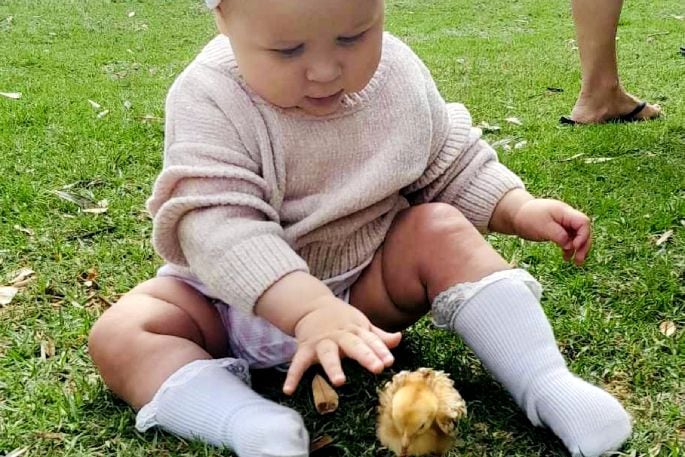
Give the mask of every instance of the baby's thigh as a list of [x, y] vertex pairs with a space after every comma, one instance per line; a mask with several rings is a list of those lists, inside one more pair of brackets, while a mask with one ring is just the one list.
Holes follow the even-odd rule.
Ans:
[[157, 277], [141, 283], [125, 295], [100, 317], [100, 321], [109, 321], [111, 325], [117, 325], [134, 331], [179, 337], [194, 342], [215, 357], [224, 356], [228, 347], [226, 336], [220, 316], [215, 308], [206, 297], [184, 282], [170, 277]]
[[[356, 282], [351, 287], [349, 300], [351, 304], [363, 312], [373, 324], [387, 331], [397, 331], [405, 329], [425, 314], [427, 310], [425, 295], [420, 283], [405, 283], [400, 292], [396, 287], [386, 284], [384, 277], [384, 250], [382, 246], [375, 254], [373, 259]], [[393, 297], [389, 291], [389, 287], [393, 292]]]
[[375, 324], [387, 329], [396, 330], [415, 321], [429, 310], [431, 302], [437, 294], [458, 283], [475, 281], [495, 271], [506, 269], [507, 265], [465, 216], [455, 208], [441, 203], [430, 203], [409, 208], [397, 216], [385, 238], [383, 246], [376, 253], [373, 261], [353, 287], [351, 293], [351, 303], [363, 311]]

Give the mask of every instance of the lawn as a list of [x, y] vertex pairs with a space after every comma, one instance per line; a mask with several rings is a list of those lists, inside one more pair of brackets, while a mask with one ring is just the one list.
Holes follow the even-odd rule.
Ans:
[[[0, 306], [0, 453], [30, 456], [184, 456], [231, 455], [158, 432], [140, 434], [133, 429], [134, 413], [103, 386], [87, 354], [87, 334], [94, 321], [119, 295], [153, 274], [160, 263], [150, 244], [151, 224], [143, 205], [162, 162], [164, 96], [172, 81], [215, 32], [212, 20], [199, 0], [0, 0], [0, 92], [22, 94], [0, 97], [0, 286], [8, 286], [22, 269], [32, 269], [11, 302]], [[558, 125], [558, 117], [569, 112], [579, 88], [579, 66], [568, 2], [533, 1], [387, 0], [387, 28], [410, 44], [430, 67], [445, 98], [467, 104], [476, 124], [490, 125], [486, 138], [497, 145], [501, 160], [520, 175], [533, 193], [567, 200], [593, 217], [595, 246], [585, 267], [568, 266], [554, 247], [494, 235], [489, 238], [506, 258], [529, 270], [545, 285], [544, 305], [569, 364], [576, 373], [613, 391], [635, 417], [634, 433], [622, 456], [685, 456], [685, 158], [685, 58], [677, 51], [685, 42], [685, 8], [681, 0], [633, 0], [625, 6], [619, 30], [619, 56], [622, 79], [631, 91], [663, 106], [666, 116], [656, 122], [571, 128]], [[305, 383], [291, 400], [278, 394], [282, 374], [270, 371], [254, 374], [258, 390], [301, 411], [313, 438], [328, 434], [334, 442], [318, 455], [387, 456], [374, 438], [375, 388], [397, 371], [429, 365], [450, 372], [467, 402], [470, 416], [459, 424], [455, 456], [565, 456], [563, 446], [548, 432], [534, 428], [457, 337], [435, 330], [426, 319], [407, 331], [393, 369], [375, 377], [347, 363], [350, 382], [340, 390], [340, 410], [329, 416], [316, 414]]]

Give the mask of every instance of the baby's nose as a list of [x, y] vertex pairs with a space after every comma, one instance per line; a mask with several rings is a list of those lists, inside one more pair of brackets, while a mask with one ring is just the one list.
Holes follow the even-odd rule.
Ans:
[[312, 63], [307, 69], [306, 76], [309, 81], [322, 83], [326, 83], [334, 81], [340, 77], [342, 73], [342, 69], [339, 63], [335, 60], [330, 58], [320, 59]]

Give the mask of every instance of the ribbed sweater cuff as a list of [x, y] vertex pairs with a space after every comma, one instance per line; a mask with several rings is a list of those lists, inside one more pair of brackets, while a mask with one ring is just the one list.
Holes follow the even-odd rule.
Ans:
[[467, 218], [481, 231], [486, 231], [491, 217], [497, 204], [504, 195], [515, 188], [525, 188], [520, 178], [499, 162], [491, 161], [483, 165], [477, 175], [458, 197], [457, 205]]
[[305, 261], [281, 238], [275, 235], [265, 234], [245, 240], [226, 251], [217, 269], [213, 271], [206, 271], [204, 275], [198, 275], [217, 296], [230, 305], [251, 313], [256, 302], [268, 288], [287, 274], [297, 271], [308, 271], [308, 267]]

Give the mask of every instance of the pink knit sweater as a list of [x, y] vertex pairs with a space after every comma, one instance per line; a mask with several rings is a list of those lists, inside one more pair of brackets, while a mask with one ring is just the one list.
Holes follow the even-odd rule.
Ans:
[[203, 282], [216, 298], [250, 312], [261, 294], [280, 278], [293, 271], [307, 271], [322, 280], [348, 271], [371, 257], [383, 241], [395, 215], [407, 206], [432, 201], [447, 202], [457, 207], [478, 229], [485, 230], [496, 204], [505, 193], [522, 185], [520, 179], [497, 161], [496, 152], [483, 141], [462, 104], [445, 104], [424, 64], [404, 43], [385, 33], [380, 65], [368, 86], [359, 93], [346, 95], [341, 110], [325, 118], [275, 107], [251, 91], [242, 81], [227, 37], [220, 36], [211, 41], [174, 83], [167, 98], [164, 168], [157, 180], [147, 206], [154, 218], [153, 243], [162, 258]]

